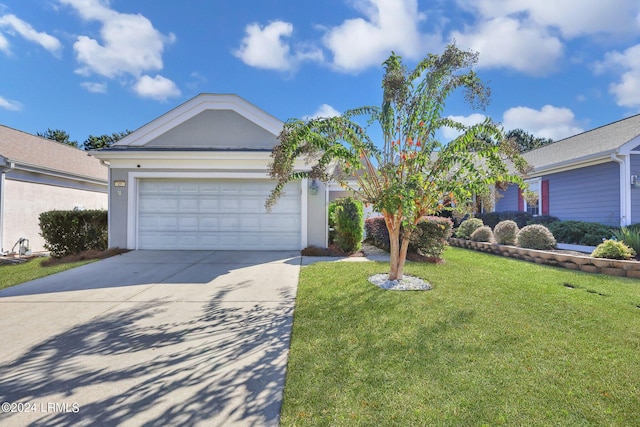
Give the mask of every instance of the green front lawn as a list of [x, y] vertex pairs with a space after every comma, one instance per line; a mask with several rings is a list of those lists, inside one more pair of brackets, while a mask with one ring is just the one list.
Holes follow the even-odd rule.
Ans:
[[614, 425], [627, 426], [640, 425], [640, 281], [580, 273], [449, 247], [442, 265], [408, 263], [405, 272], [428, 279], [435, 289], [425, 292], [383, 291], [368, 283], [367, 276], [387, 270], [386, 263], [321, 263], [302, 268], [298, 292], [281, 423], [285, 426], [352, 425], [408, 426], [417, 425]]
[[0, 266], [0, 289], [6, 288], [32, 280], [66, 270], [91, 262], [91, 260], [87, 260], [75, 262], [63, 263], [50, 266], [43, 266], [40, 264], [47, 259], [36, 258], [24, 263], [12, 265], [4, 265]]

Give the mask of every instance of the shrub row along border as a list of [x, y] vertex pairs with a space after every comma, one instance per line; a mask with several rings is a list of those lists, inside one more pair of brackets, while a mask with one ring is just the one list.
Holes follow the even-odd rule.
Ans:
[[620, 277], [636, 278], [640, 278], [640, 262], [636, 261], [630, 261], [595, 258], [587, 255], [583, 256], [557, 252], [529, 249], [512, 246], [495, 244], [495, 243], [478, 242], [457, 238], [451, 237], [448, 241], [450, 245], [522, 260], [539, 264], [554, 266], [572, 270], [577, 270], [590, 273], [597, 273]]

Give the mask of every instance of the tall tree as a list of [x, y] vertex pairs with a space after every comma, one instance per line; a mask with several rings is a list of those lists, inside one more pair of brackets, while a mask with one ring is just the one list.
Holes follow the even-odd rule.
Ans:
[[509, 139], [513, 140], [518, 147], [521, 153], [523, 153], [550, 144], [554, 142], [551, 138], [545, 138], [537, 137], [530, 133], [529, 133], [522, 129], [519, 128], [508, 131], [505, 136]]
[[40, 132], [36, 133], [37, 136], [42, 137], [48, 139], [77, 148], [78, 146], [77, 141], [71, 140], [69, 135], [66, 131], [58, 129], [52, 129], [48, 128], [45, 132], [40, 133]]
[[[523, 186], [522, 176], [526, 171], [526, 164], [516, 147], [504, 138], [500, 128], [489, 119], [479, 124], [467, 126], [442, 115], [448, 97], [458, 90], [463, 90], [467, 101], [472, 107], [485, 107], [490, 92], [472, 69], [477, 61], [477, 53], [464, 51], [451, 43], [441, 55], [430, 54], [409, 72], [398, 55], [392, 54], [384, 63], [382, 107], [363, 107], [348, 111], [337, 117], [287, 121], [272, 154], [270, 174], [277, 182], [265, 205], [270, 208], [277, 200], [285, 184], [293, 179], [310, 178], [328, 181], [334, 161], [340, 163], [345, 173], [358, 181], [358, 188], [351, 188], [361, 199], [383, 214], [390, 236], [390, 265], [389, 280], [402, 280], [410, 236], [422, 216], [440, 213], [444, 210], [468, 210], [474, 194], [486, 192], [493, 183], [513, 182]], [[356, 120], [380, 124], [384, 139], [380, 145], [376, 145]], [[461, 135], [447, 145], [436, 140], [436, 131], [445, 126], [458, 130]], [[310, 171], [294, 170], [295, 161], [302, 156], [312, 164]], [[338, 182], [344, 187], [348, 187], [347, 179], [338, 177]], [[507, 159], [515, 166], [515, 171], [507, 167]]]
[[130, 134], [131, 132], [130, 130], [126, 130], [122, 132], [115, 132], [110, 135], [106, 134], [99, 136], [89, 135], [89, 137], [84, 141], [83, 146], [84, 150], [95, 150], [109, 147], [119, 140]]

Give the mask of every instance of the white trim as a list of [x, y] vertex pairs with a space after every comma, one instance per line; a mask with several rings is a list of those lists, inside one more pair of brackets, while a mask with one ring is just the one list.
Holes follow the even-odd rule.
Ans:
[[[128, 174], [127, 213], [127, 249], [138, 250], [138, 226], [137, 222], [139, 205], [138, 202], [139, 180], [144, 179], [162, 178], [171, 179], [255, 179], [270, 180], [269, 173], [253, 172], [172, 172], [130, 171]], [[307, 186], [301, 183], [301, 234], [300, 239], [301, 249], [307, 246], [308, 237], [307, 226], [308, 221], [307, 194]]]
[[630, 184], [631, 174], [630, 155], [620, 154], [611, 154], [611, 159], [620, 164], [619, 171], [620, 210], [620, 225], [623, 226], [631, 224], [631, 182]]
[[578, 162], [574, 163], [576, 159], [540, 168], [535, 168], [535, 170], [528, 175], [532, 177], [539, 177], [543, 176], [587, 167], [609, 162], [611, 161], [610, 154], [605, 154], [606, 157], [599, 157], [603, 154], [599, 154], [597, 158], [591, 158], [594, 156], [589, 156]]
[[300, 192], [301, 214], [301, 239], [300, 243], [301, 247], [300, 249], [305, 249], [308, 245], [308, 220], [307, 216], [308, 196], [308, 178], [303, 178], [300, 182]]
[[[538, 214], [534, 216], [542, 216], [542, 187], [541, 185], [542, 181], [542, 177], [535, 177], [537, 178], [525, 179], [525, 183], [529, 185], [529, 189], [532, 191], [536, 191], [538, 195]], [[524, 211], [528, 213], [528, 204], [525, 198], [523, 196]], [[532, 186], [533, 185], [537, 187], [535, 190], [531, 190]]]

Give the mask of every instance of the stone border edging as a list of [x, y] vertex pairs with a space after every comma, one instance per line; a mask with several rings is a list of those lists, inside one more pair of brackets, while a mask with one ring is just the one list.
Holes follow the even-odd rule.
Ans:
[[640, 262], [634, 261], [615, 260], [600, 258], [594, 258], [587, 255], [583, 256], [547, 251], [528, 249], [512, 246], [495, 244], [495, 243], [478, 242], [457, 238], [449, 238], [449, 245], [494, 254], [536, 263], [564, 268], [572, 270], [578, 270], [590, 273], [597, 273], [621, 277], [640, 278]]

